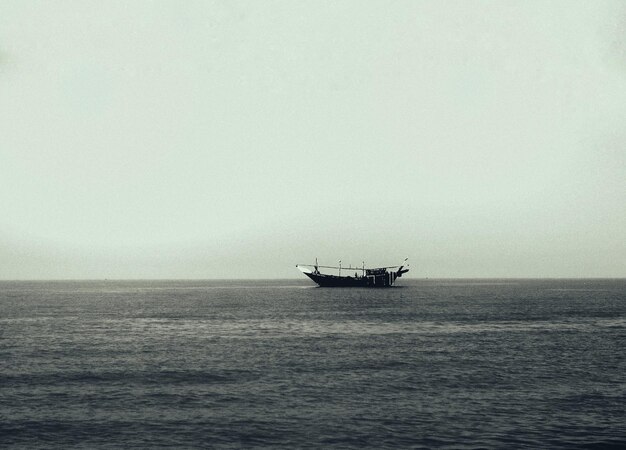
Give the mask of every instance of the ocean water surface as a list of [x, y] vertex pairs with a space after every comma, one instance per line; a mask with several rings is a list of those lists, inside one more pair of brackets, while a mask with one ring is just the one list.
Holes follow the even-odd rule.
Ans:
[[385, 289], [318, 288], [304, 280], [0, 282], [0, 447], [47, 448], [217, 447], [322, 448], [626, 448], [626, 280], [400, 280], [396, 287]]

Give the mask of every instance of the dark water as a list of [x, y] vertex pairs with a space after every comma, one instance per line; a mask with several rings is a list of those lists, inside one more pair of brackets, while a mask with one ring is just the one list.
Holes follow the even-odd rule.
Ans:
[[409, 447], [622, 448], [626, 446], [626, 280], [401, 280], [401, 286], [385, 290], [315, 288], [302, 281], [0, 282], [0, 446], [55, 448], [78, 447], [338, 447], [405, 448]]

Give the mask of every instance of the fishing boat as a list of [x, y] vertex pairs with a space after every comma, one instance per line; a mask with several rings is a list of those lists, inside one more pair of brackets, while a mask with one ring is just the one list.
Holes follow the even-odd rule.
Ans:
[[[338, 266], [326, 266], [318, 265], [317, 258], [314, 265], [300, 264], [295, 265], [298, 269], [321, 287], [391, 287], [397, 279], [405, 273], [409, 271], [407, 262], [408, 258], [404, 260], [403, 264], [398, 266], [390, 266], [371, 268], [366, 268], [364, 262], [362, 267], [342, 267], [340, 260]], [[338, 275], [321, 273], [319, 269], [338, 269]], [[341, 270], [347, 271], [351, 274], [354, 269], [354, 275], [341, 275]]]

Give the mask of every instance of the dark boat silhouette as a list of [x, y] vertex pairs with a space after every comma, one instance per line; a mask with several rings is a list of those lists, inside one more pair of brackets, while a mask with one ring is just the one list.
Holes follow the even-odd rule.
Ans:
[[[317, 264], [317, 258], [314, 265], [298, 264], [295, 266], [302, 272], [321, 287], [391, 287], [397, 279], [405, 273], [409, 271], [406, 264], [407, 258], [401, 266], [389, 266], [373, 268], [366, 268], [364, 264], [361, 268], [353, 267], [342, 267], [339, 260], [339, 266], [322, 266]], [[339, 275], [325, 274], [320, 272], [319, 268], [330, 269], [339, 269]], [[355, 270], [354, 276], [341, 276], [341, 270]]]

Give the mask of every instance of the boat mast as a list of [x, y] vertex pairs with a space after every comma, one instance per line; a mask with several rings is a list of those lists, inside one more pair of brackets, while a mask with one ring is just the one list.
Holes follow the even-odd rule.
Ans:
[[339, 276], [341, 276], [341, 260], [339, 260]]

